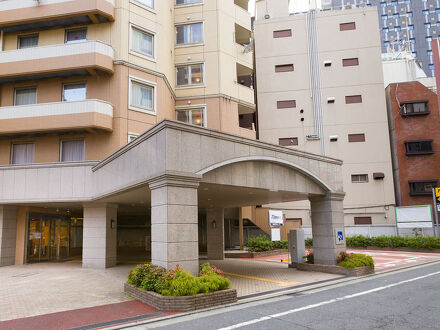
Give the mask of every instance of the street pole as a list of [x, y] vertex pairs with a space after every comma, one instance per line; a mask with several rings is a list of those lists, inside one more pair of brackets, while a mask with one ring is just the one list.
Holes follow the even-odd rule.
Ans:
[[435, 223], [433, 223], [433, 231], [434, 237], [440, 236], [438, 235], [440, 234], [439, 229], [438, 215], [437, 206], [437, 202], [435, 188], [432, 189], [433, 197], [433, 202], [435, 218]]

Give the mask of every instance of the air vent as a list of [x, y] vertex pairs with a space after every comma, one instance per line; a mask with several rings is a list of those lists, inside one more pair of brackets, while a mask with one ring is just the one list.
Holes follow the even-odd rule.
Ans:
[[327, 60], [329, 61], [324, 61], [324, 66], [327, 67], [331, 67], [332, 63], [332, 61], [331, 61]]
[[378, 172], [377, 173], [373, 173], [373, 179], [376, 180], [383, 180], [385, 176], [384, 173]]
[[266, 19], [270, 19], [270, 15], [269, 14], [265, 14], [264, 18]]
[[330, 135], [330, 137], [329, 137], [331, 142], [335, 142], [338, 141], [338, 135]]
[[319, 136], [317, 135], [307, 135], [306, 138], [308, 140], [320, 140]]
[[335, 103], [335, 97], [328, 97], [327, 99], [327, 103], [331, 104], [329, 103]]

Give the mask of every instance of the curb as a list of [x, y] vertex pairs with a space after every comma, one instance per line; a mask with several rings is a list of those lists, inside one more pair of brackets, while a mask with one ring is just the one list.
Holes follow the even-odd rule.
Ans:
[[351, 277], [345, 276], [341, 278], [331, 279], [318, 284], [314, 284], [290, 287], [280, 289], [275, 292], [265, 294], [264, 292], [256, 296], [254, 295], [239, 297], [238, 302], [225, 305], [212, 307], [208, 308], [161, 317], [127, 324], [123, 324], [106, 328], [107, 329], [126, 329], [131, 327], [144, 325], [187, 316], [209, 311], [225, 309], [229, 307], [237, 306], [257, 301], [264, 300], [281, 296], [294, 294], [313, 290], [331, 286], [337, 284], [344, 283], [348, 283], [360, 280], [388, 274], [391, 273], [406, 270], [417, 267], [424, 266], [431, 264], [440, 263], [440, 260], [433, 260], [394, 269], [386, 270], [373, 274], [357, 277]]

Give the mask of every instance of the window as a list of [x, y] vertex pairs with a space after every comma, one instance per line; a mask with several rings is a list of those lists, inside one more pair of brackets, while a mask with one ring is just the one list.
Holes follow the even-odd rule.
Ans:
[[33, 87], [29, 88], [25, 88], [15, 89], [14, 96], [14, 105], [16, 106], [23, 105], [36, 104], [37, 102], [37, 88]]
[[354, 95], [350, 96], [346, 96], [345, 98], [346, 104], [361, 103], [362, 103], [362, 96], [360, 95]]
[[83, 161], [85, 157], [84, 158], [85, 152], [84, 153], [85, 146], [85, 141], [83, 140], [69, 140], [67, 141], [61, 141], [61, 162]]
[[284, 146], [297, 146], [298, 144], [298, 138], [296, 137], [293, 137], [289, 138], [279, 138], [279, 145]]
[[154, 89], [153, 84], [145, 83], [143, 81], [130, 78], [130, 93], [129, 108], [133, 110], [152, 112], [156, 111], [155, 110]]
[[177, 109], [176, 112], [176, 119], [179, 121], [194, 125], [205, 127], [205, 108], [192, 108], [190, 109]]
[[139, 135], [140, 134], [134, 133], [130, 133], [129, 131], [128, 136], [128, 143], [129, 143], [136, 139]]
[[432, 189], [436, 187], [437, 183], [437, 180], [423, 180], [418, 181], [409, 181], [410, 191], [410, 195], [431, 195], [432, 193]]
[[359, 65], [359, 61], [358, 58], [351, 58], [347, 59], [344, 59], [342, 60], [344, 68], [346, 66], [357, 66]]
[[418, 154], [430, 154], [434, 153], [433, 146], [433, 140], [422, 140], [418, 141], [406, 141], [405, 143], [406, 153], [407, 155]]
[[370, 217], [354, 217], [354, 224], [357, 225], [371, 225], [372, 223], [372, 218]]
[[201, 23], [192, 23], [194, 24], [180, 25], [176, 26], [176, 44], [178, 45], [191, 44], [202, 43], [203, 41], [203, 24]]
[[353, 183], [368, 183], [368, 174], [356, 174], [351, 176], [352, 182]]
[[63, 87], [63, 93], [62, 98], [64, 102], [79, 101], [86, 100], [86, 83], [75, 83], [73, 84], [64, 84]]
[[175, 4], [178, 5], [183, 5], [194, 4], [201, 3], [204, 1], [202, 0], [175, 0]]
[[296, 101], [294, 100], [286, 100], [284, 101], [277, 101], [277, 109], [292, 108], [296, 108]]
[[81, 29], [77, 29], [67, 30], [66, 33], [65, 42], [67, 43], [71, 43], [83, 41], [87, 40], [87, 29], [83, 28]]
[[341, 23], [340, 26], [340, 31], [354, 30], [356, 29], [356, 25], [355, 22], [350, 22], [346, 23]]
[[294, 71], [294, 65], [292, 64], [286, 64], [282, 65], [276, 65], [275, 68], [275, 72], [285, 72]]
[[138, 3], [146, 7], [153, 9], [155, 8], [155, 0], [133, 0], [133, 1]]
[[153, 34], [134, 27], [132, 27], [131, 42], [131, 50], [138, 53], [145, 55], [149, 57], [154, 57], [154, 36]]
[[348, 142], [365, 142], [365, 134], [348, 134]]
[[273, 38], [278, 38], [291, 37], [292, 35], [292, 30], [290, 29], [286, 29], [288, 30], [283, 30], [273, 31]]
[[34, 143], [23, 143], [19, 144], [14, 144], [12, 145], [11, 156], [11, 164], [29, 164], [34, 162]]
[[36, 47], [38, 46], [38, 35], [29, 35], [25, 36], [19, 36], [18, 39], [18, 49], [22, 49]]
[[198, 63], [200, 64], [195, 64], [183, 66], [176, 67], [176, 78], [177, 86], [182, 86], [201, 85], [204, 83], [203, 70], [203, 63]]
[[406, 103], [401, 104], [402, 112], [403, 115], [418, 115], [429, 114], [429, 109], [428, 102], [426, 101], [422, 101], [418, 102]]

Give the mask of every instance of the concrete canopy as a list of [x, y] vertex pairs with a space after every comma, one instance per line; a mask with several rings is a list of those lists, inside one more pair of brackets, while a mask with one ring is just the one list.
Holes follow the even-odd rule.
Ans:
[[[330, 263], [338, 249], [334, 246], [334, 224], [343, 224], [342, 208], [343, 190], [342, 186], [341, 161], [292, 149], [168, 120], [164, 120], [127, 145], [100, 162], [38, 164], [0, 167], [0, 178], [3, 188], [0, 192], [0, 204], [24, 205], [69, 205], [73, 207], [84, 207], [94, 223], [106, 232], [104, 241], [117, 239], [106, 227], [115, 216], [115, 205], [151, 205], [152, 245], [152, 262], [168, 268], [178, 263], [193, 272], [197, 272], [198, 262], [197, 212], [199, 207], [210, 208], [235, 207], [310, 199], [312, 204], [312, 213], [322, 214], [328, 223], [313, 235], [325, 237], [321, 248], [332, 251], [320, 260], [324, 263]], [[109, 262], [88, 263], [92, 265], [109, 267], [115, 262], [112, 256]], [[106, 258], [106, 253], [100, 253], [96, 252], [92, 259]], [[319, 201], [319, 209], [314, 210], [314, 201]], [[85, 211], [84, 229], [88, 221]], [[110, 245], [103, 242], [106, 252]]]

